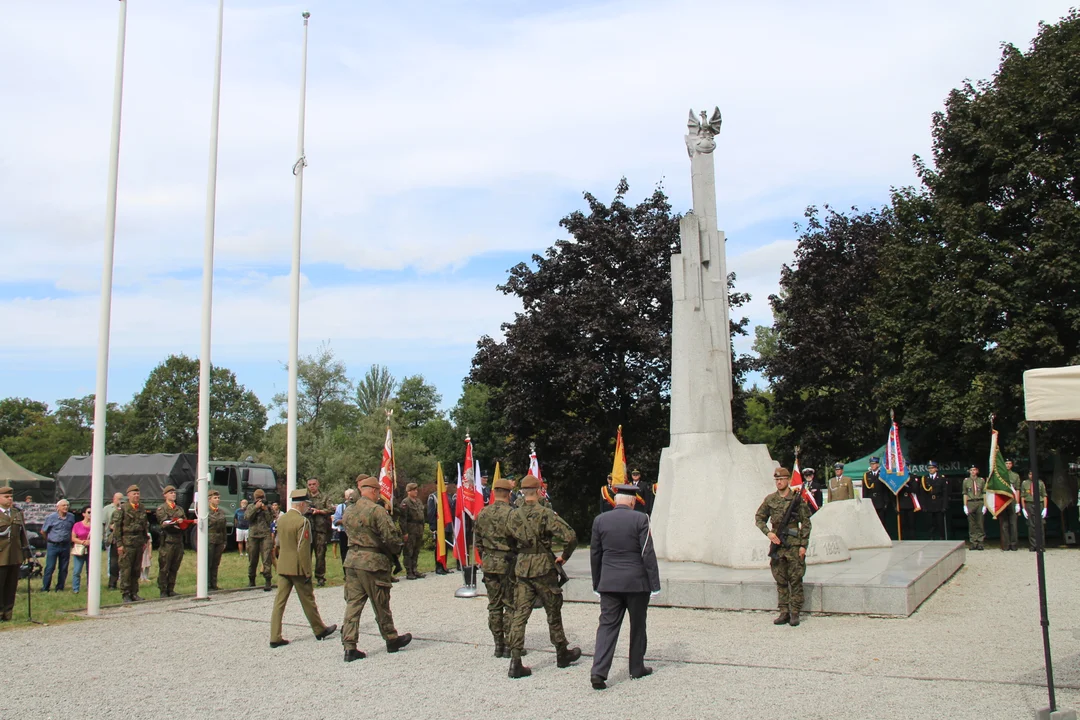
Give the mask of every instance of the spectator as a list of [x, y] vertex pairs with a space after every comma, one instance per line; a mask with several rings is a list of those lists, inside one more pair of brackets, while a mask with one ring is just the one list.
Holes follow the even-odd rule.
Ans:
[[344, 501], [336, 506], [335, 511], [333, 515], [332, 526], [334, 533], [334, 540], [340, 547], [340, 556], [343, 568], [348, 550], [348, 536], [342, 524], [343, 513], [351, 502], [355, 491], [351, 488], [344, 491]]
[[118, 544], [112, 541], [112, 522], [115, 511], [119, 509], [125, 496], [117, 491], [112, 498], [112, 503], [103, 509], [104, 539], [104, 549], [108, 549], [108, 572], [109, 576], [108, 589], [117, 589], [119, 574], [119, 567]]
[[31, 495], [27, 495], [24, 500], [24, 504], [31, 504], [35, 501], [33, 501], [33, 497]]
[[81, 586], [81, 576], [84, 567], [88, 566], [90, 543], [91, 521], [91, 510], [88, 506], [83, 512], [82, 520], [74, 524], [71, 536], [72, 545], [71, 554], [73, 558], [72, 587], [74, 593], [79, 593]]
[[143, 556], [141, 562], [141, 567], [140, 582], [150, 582], [150, 570], [152, 562], [152, 537], [150, 533], [147, 533], [146, 541], [143, 547]]
[[41, 535], [46, 538], [47, 544], [46, 566], [44, 570], [42, 592], [50, 592], [54, 569], [57, 573], [56, 591], [62, 591], [66, 582], [71, 549], [72, 535], [72, 530], [76, 521], [74, 515], [69, 512], [69, 503], [65, 498], [57, 502], [57, 511], [48, 515], [41, 528]]
[[247, 499], [241, 499], [239, 508], [234, 515], [234, 524], [238, 551], [241, 556], [247, 556], [247, 544], [249, 525], [246, 515], [248, 504]]

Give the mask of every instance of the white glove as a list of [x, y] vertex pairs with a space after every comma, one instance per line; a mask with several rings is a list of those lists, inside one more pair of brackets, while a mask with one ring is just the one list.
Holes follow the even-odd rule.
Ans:
[[967, 517], [969, 514], [969, 510], [967, 506], [965, 505], [964, 504], [963, 511], [964, 509], [964, 513]]
[[983, 515], [987, 514], [988, 510], [984, 505], [982, 508], [982, 511]]
[[1023, 508], [1022, 510], [1023, 516], [1024, 514], [1025, 519], [1029, 519], [1029, 517], [1028, 512], [1026, 508]]
[[593, 594], [598, 598], [602, 597], [601, 596], [599, 592], [595, 591], [593, 591]]
[[659, 595], [661, 591], [662, 590], [656, 590], [658, 591], [653, 591], [650, 593], [650, 597], [655, 597]]
[[1047, 516], [1047, 512], [1048, 508], [1044, 507], [1041, 513], [1041, 516], [1044, 520]]

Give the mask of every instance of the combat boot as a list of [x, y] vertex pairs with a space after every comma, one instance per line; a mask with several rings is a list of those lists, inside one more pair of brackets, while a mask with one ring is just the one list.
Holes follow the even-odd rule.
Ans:
[[800, 624], [799, 612], [794, 610], [790, 611], [790, 617], [789, 622], [790, 626], [795, 627]]
[[788, 624], [790, 619], [789, 613], [786, 611], [782, 611], [781, 613], [773, 622], [774, 625], [779, 625]]
[[255, 580], [255, 576], [253, 575], [249, 575], [249, 583], [247, 587], [252, 588], [256, 587]]
[[362, 651], [358, 650], [354, 648], [355, 649], [346, 649], [344, 652], [344, 662], [351, 662], [357, 660], [366, 658], [366, 654]]
[[495, 644], [494, 658], [510, 657], [510, 653], [508, 652], [508, 648], [505, 641], [505, 636], [501, 635], [493, 635]]
[[581, 657], [581, 650], [577, 647], [570, 648], [566, 646], [556, 647], [557, 665], [560, 668], [566, 668]]
[[522, 664], [520, 656], [513, 652], [510, 667], [508, 673], [508, 678], [515, 679], [531, 676], [532, 673], [530, 668]]
[[271, 579], [268, 575], [265, 579], [264, 592], [269, 592], [272, 588], [271, 583]]
[[388, 653], [395, 653], [409, 644], [412, 640], [412, 636], [409, 632], [401, 635], [391, 641], [387, 641], [386, 645]]

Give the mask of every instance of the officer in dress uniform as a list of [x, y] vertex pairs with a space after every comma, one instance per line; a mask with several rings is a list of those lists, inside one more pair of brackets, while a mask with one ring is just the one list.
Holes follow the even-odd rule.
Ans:
[[898, 511], [900, 528], [897, 540], [915, 540], [915, 520], [914, 515], [918, 510], [918, 499], [916, 491], [913, 487], [917, 482], [916, 478], [912, 477], [900, 488], [896, 495], [896, 500]]
[[11, 621], [15, 602], [19, 578], [19, 568], [30, 553], [29, 541], [25, 529], [25, 523], [22, 511], [14, 506], [13, 489], [3, 485], [0, 489], [0, 622]]
[[870, 458], [869, 468], [863, 477], [863, 499], [870, 499], [882, 525], [885, 526], [885, 515], [888, 504], [888, 488], [881, 477], [880, 464], [880, 458], [875, 456]]
[[948, 486], [945, 477], [938, 472], [938, 464], [932, 460], [927, 463], [929, 473], [920, 480], [921, 497], [920, 502], [923, 510], [929, 513], [931, 524], [930, 540], [946, 540], [945, 514], [947, 503]]
[[834, 464], [834, 477], [829, 479], [828, 486], [828, 502], [832, 502], [855, 499], [854, 490], [851, 478], [843, 474], [844, 464], [838, 462]]
[[638, 488], [634, 505], [634, 509], [640, 512], [643, 512], [650, 516], [654, 505], [654, 498], [650, 484], [643, 480], [640, 470], [634, 469], [631, 473], [632, 483]]
[[601, 496], [600, 509], [601, 513], [612, 510], [615, 506], [615, 492], [612, 485], [613, 479], [612, 474], [608, 474], [605, 483], [600, 492]]
[[336, 623], [326, 626], [322, 621], [315, 599], [312, 583], [312, 554], [311, 545], [313, 533], [311, 524], [305, 515], [308, 509], [308, 489], [298, 488], [290, 493], [290, 509], [278, 518], [275, 545], [278, 562], [278, 591], [274, 602], [271, 620], [270, 648], [275, 648], [287, 645], [290, 641], [282, 638], [282, 618], [291, 592], [295, 589], [305, 615], [317, 640], [322, 640], [334, 633], [337, 628]]

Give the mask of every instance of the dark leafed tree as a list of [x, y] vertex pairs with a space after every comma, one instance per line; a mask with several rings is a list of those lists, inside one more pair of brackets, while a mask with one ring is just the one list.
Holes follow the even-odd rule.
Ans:
[[373, 364], [362, 379], [356, 385], [356, 405], [363, 416], [377, 415], [381, 416], [394, 396], [397, 383], [387, 367]]
[[403, 378], [397, 389], [396, 400], [396, 413], [403, 427], [412, 430], [418, 429], [431, 421], [441, 417], [441, 413], [438, 406], [442, 400], [442, 396], [435, 387], [427, 383], [422, 375], [416, 375]]
[[[151, 372], [144, 387], [133, 399], [119, 441], [124, 451], [129, 453], [196, 452], [198, 447], [199, 361], [184, 355], [172, 355]], [[211, 371], [210, 406], [211, 456], [216, 459], [236, 459], [242, 451], [259, 447], [267, 420], [266, 409], [254, 394], [238, 383], [232, 371], [222, 367], [213, 367]]]
[[[1080, 363], [1080, 154], [1080, 16], [1075, 9], [1055, 25], [1042, 25], [1028, 52], [1005, 44], [997, 73], [989, 82], [966, 83], [948, 95], [944, 110], [933, 117], [933, 165], [915, 161], [924, 187], [895, 193], [898, 236], [887, 252], [891, 272], [883, 277], [878, 315], [891, 325], [892, 349], [903, 354], [902, 366], [882, 383], [883, 400], [910, 398], [909, 424], [926, 428], [925, 444], [946, 440], [985, 447], [988, 415], [996, 412], [1004, 442], [1014, 450], [1022, 450], [1022, 373], [1027, 368]], [[1076, 424], [1063, 423], [1047, 428], [1047, 446], [1080, 451]]]
[[876, 335], [870, 316], [870, 301], [879, 277], [879, 251], [891, 231], [889, 213], [880, 211], [840, 213], [826, 207], [824, 220], [817, 209], [808, 207], [793, 264], [782, 268], [779, 293], [770, 297], [775, 319], [772, 333], [758, 333], [765, 373], [772, 383], [771, 421], [790, 430], [779, 442], [781, 462], [790, 462], [795, 444], [801, 445], [803, 457], [819, 464], [858, 457], [885, 437], [888, 409], [876, 405], [874, 391], [880, 361]]
[[[323, 342], [314, 354], [299, 359], [297, 369], [298, 386], [297, 401], [297, 421], [315, 433], [321, 433], [326, 427], [351, 423], [355, 411], [350, 401], [352, 385], [348, 378], [345, 364], [336, 358], [328, 342]], [[288, 410], [288, 394], [283, 392], [274, 395], [272, 404], [277, 407], [280, 419], [287, 420]]]
[[661, 449], [668, 443], [672, 303], [669, 256], [679, 248], [678, 220], [661, 188], [636, 206], [625, 203], [628, 186], [624, 178], [609, 206], [586, 192], [587, 212], [574, 211], [560, 222], [572, 238], [558, 241], [542, 255], [532, 256], [534, 267], [522, 262], [511, 269], [502, 291], [520, 298], [523, 308], [513, 322], [503, 326], [505, 339], [481, 338], [470, 378], [491, 388], [490, 405], [506, 423], [509, 456], [516, 467], [523, 468], [534, 441], [557, 508], [580, 531], [587, 531], [598, 503], [599, 489], [611, 467], [616, 429], [622, 425], [630, 463], [655, 479]]
[[[26, 417], [30, 422], [23, 425], [17, 434], [0, 439], [0, 446], [17, 462], [38, 474], [53, 475], [71, 455], [83, 455], [91, 452], [93, 435], [94, 394], [81, 398], [70, 398], [58, 400], [56, 409], [50, 413], [44, 403], [16, 399], [15, 407], [31, 407], [35, 411]], [[123, 429], [127, 416], [126, 412], [111, 402], [107, 408], [107, 429], [106, 452], [116, 452], [119, 446], [117, 440]], [[0, 401], [1, 414], [7, 401]]]

